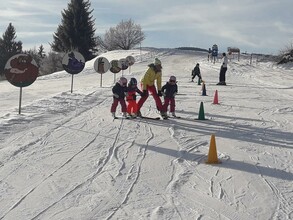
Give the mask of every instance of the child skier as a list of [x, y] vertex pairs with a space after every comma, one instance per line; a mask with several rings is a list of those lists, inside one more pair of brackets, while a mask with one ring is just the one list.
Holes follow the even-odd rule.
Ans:
[[127, 117], [126, 113], [127, 109], [126, 108], [125, 96], [127, 93], [127, 80], [125, 77], [121, 77], [117, 83], [116, 83], [112, 89], [113, 95], [113, 102], [111, 108], [111, 112], [113, 117], [116, 118], [115, 114], [118, 103], [120, 103], [122, 112], [123, 113], [123, 117]]
[[127, 112], [129, 115], [130, 116], [135, 118], [136, 116], [137, 118], [138, 106], [136, 100], [136, 93], [138, 93], [142, 96], [143, 95], [142, 91], [137, 88], [137, 80], [135, 78], [131, 78], [128, 84], [126, 100], [127, 102]]
[[[178, 92], [178, 88], [175, 76], [171, 76], [169, 79], [169, 80], [162, 88], [162, 94], [164, 97], [163, 111], [166, 112], [167, 112], [168, 107], [170, 104], [170, 112], [173, 117], [176, 117], [175, 110], [175, 96], [176, 96]], [[165, 120], [168, 117], [164, 117]]]
[[195, 77], [195, 76], [199, 76], [198, 77], [201, 83], [202, 79], [201, 74], [199, 66], [199, 63], [197, 63], [192, 72], [191, 77], [192, 75], [192, 81], [191, 79], [192, 83]]

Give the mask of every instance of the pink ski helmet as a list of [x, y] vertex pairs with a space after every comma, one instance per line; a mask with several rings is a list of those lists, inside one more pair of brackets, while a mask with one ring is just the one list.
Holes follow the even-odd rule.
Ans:
[[126, 86], [127, 84], [127, 79], [125, 77], [121, 77], [118, 82], [121, 86]]

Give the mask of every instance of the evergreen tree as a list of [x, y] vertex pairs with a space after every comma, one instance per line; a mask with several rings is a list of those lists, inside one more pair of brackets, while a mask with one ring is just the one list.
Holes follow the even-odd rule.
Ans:
[[41, 65], [43, 60], [46, 56], [46, 54], [45, 54], [43, 45], [41, 45], [37, 51], [36, 48], [31, 49], [24, 51], [23, 52], [23, 53], [28, 54], [32, 57], [37, 64], [39, 68]]
[[83, 55], [86, 61], [92, 59], [94, 55], [97, 50], [97, 42], [95, 36], [94, 20], [91, 15], [94, 10], [90, 10], [90, 4], [89, 0], [72, 0], [68, 5], [68, 9], [63, 10], [61, 23], [58, 27], [56, 31], [53, 36], [53, 42], [54, 43], [50, 44], [53, 51], [60, 52], [68, 52], [74, 50], [78, 51]]
[[43, 45], [41, 44], [38, 50], [38, 54], [41, 59], [45, 58], [46, 56]]
[[22, 42], [20, 41], [16, 41], [16, 32], [14, 27], [11, 22], [9, 24], [5, 32], [0, 39], [0, 74], [2, 75], [4, 71], [5, 65], [9, 58], [12, 57], [12, 56], [22, 52]]

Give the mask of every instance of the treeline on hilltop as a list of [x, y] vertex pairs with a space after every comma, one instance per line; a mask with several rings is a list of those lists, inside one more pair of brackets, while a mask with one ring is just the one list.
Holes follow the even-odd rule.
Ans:
[[179, 47], [175, 49], [184, 50], [198, 51], [205, 52], [209, 52], [207, 51], [209, 50], [200, 48], [194, 47]]

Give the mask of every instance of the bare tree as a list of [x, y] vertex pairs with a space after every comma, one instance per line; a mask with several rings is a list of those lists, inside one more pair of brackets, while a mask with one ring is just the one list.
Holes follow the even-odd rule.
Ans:
[[105, 33], [104, 40], [101, 39], [103, 38], [98, 38], [99, 46], [100, 46], [104, 49], [109, 50], [121, 49], [128, 50], [133, 48], [142, 42], [145, 38], [145, 34], [143, 33], [140, 25], [136, 24], [130, 19], [128, 21], [124, 21], [122, 20], [116, 27], [112, 27]]
[[53, 73], [59, 71], [63, 70], [62, 62], [64, 54], [60, 53], [52, 52], [53, 51], [49, 52], [47, 56], [46, 56], [42, 59], [39, 71], [40, 71], [40, 75], [45, 75]]
[[293, 62], [293, 42], [291, 42], [290, 44], [289, 42], [289, 46], [288, 44], [284, 49], [280, 50], [280, 52], [278, 58], [278, 64], [281, 64], [289, 62]]

